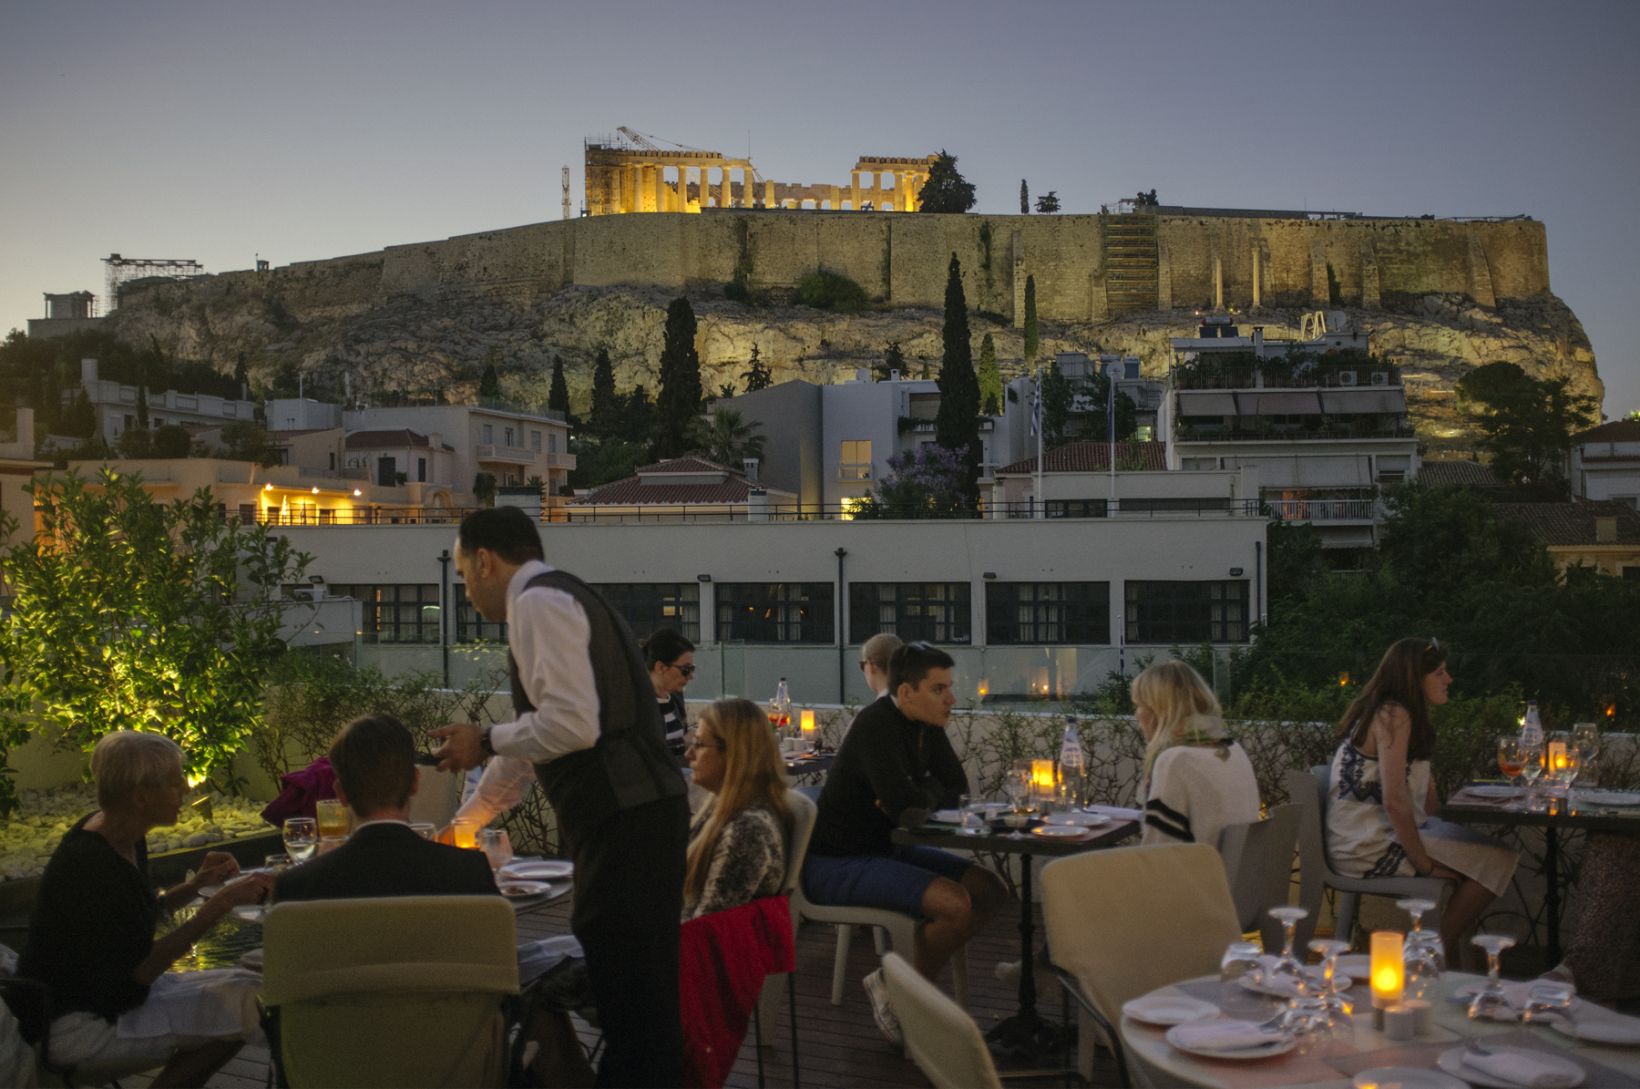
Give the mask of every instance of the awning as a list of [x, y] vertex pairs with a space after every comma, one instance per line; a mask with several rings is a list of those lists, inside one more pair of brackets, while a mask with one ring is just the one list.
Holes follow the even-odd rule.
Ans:
[[1320, 415], [1322, 411], [1321, 403], [1315, 391], [1300, 391], [1270, 392], [1237, 392], [1236, 398], [1241, 416], [1308, 415]]
[[1323, 407], [1328, 414], [1352, 415], [1375, 414], [1404, 414], [1407, 409], [1403, 390], [1396, 388], [1373, 389], [1369, 388], [1348, 390], [1328, 389], [1321, 391]]
[[1232, 416], [1236, 414], [1235, 394], [1227, 391], [1178, 391], [1180, 417], [1219, 417]]

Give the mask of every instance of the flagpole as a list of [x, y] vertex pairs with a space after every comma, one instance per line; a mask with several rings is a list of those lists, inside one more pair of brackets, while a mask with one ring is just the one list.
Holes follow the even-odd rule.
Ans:
[[1038, 443], [1036, 463], [1035, 498], [1035, 510], [1032, 517], [1045, 519], [1045, 502], [1042, 493], [1045, 421], [1043, 417], [1042, 390], [1041, 391], [1042, 371], [1040, 366], [1036, 370], [1035, 387], [1035, 396], [1033, 404], [1033, 417]]
[[[1107, 368], [1107, 435], [1109, 447], [1109, 492], [1107, 516], [1116, 513], [1116, 479], [1114, 411], [1115, 374], [1112, 368]], [[1122, 364], [1115, 364], [1110, 367], [1118, 367]]]

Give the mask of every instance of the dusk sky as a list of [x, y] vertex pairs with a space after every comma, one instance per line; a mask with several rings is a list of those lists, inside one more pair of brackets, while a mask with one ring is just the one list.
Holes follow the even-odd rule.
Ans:
[[1580, 317], [1593, 343], [1611, 417], [1640, 408], [1640, 357], [1634, 327], [1640, 232], [1640, 3], [1614, 2], [1220, 3], [630, 3], [613, 4], [348, 2], [320, 3], [9, 3], [0, 44], [0, 333], [43, 314], [42, 292], [103, 291], [104, 255], [197, 258], [211, 272], [248, 268], [258, 254], [278, 265], [560, 217], [560, 167], [569, 165], [580, 206], [582, 139], [627, 126], [677, 143], [752, 156], [764, 177], [844, 184], [857, 156], [951, 151], [978, 192], [977, 212], [1016, 213], [1020, 178], [1079, 213], [1153, 187], [1164, 203], [1448, 216], [1529, 214], [1547, 224], [1552, 288]]

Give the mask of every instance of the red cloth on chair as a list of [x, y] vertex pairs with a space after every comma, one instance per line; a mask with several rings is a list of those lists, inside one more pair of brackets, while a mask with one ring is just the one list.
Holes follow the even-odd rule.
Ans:
[[717, 1089], [722, 1086], [741, 1048], [749, 1021], [767, 975], [791, 972], [796, 968], [790, 903], [784, 894], [759, 898], [739, 907], [698, 917], [682, 924], [680, 946], [680, 999], [685, 1042], [685, 1086], [689, 1089]]
[[316, 801], [336, 798], [335, 787], [336, 775], [327, 757], [320, 757], [307, 766], [281, 776], [282, 792], [265, 807], [261, 814], [262, 818], [278, 829], [287, 818], [300, 816], [312, 818], [316, 816]]

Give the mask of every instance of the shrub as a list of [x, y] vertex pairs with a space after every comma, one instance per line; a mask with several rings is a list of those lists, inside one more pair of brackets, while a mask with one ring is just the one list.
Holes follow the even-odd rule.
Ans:
[[869, 302], [867, 294], [859, 284], [846, 276], [824, 269], [803, 276], [798, 288], [798, 299], [803, 304], [812, 307], [842, 313], [854, 313], [866, 308]]

